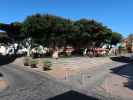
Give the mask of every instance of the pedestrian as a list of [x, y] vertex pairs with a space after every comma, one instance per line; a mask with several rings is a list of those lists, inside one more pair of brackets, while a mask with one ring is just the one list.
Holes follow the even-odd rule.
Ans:
[[58, 49], [54, 49], [56, 50], [54, 51], [52, 57], [57, 60], [59, 57], [59, 53]]

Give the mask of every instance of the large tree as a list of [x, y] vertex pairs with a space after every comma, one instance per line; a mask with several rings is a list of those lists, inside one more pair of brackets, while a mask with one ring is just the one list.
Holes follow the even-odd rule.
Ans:
[[86, 45], [95, 47], [99, 47], [103, 44], [109, 41], [110, 39], [111, 33], [112, 33], [111, 29], [110, 29], [105, 26], [104, 27], [101, 23], [94, 21], [96, 20], [81, 19], [80, 20], [75, 22], [75, 24], [79, 26], [80, 28], [80, 40], [82, 45], [83, 43], [86, 47]]
[[117, 32], [112, 32], [111, 37], [111, 43], [112, 45], [116, 45], [117, 43], [121, 42], [122, 38], [123, 38], [121, 34]]
[[74, 21], [57, 16], [46, 14], [34, 14], [36, 15], [29, 16], [21, 23], [2, 24], [0, 24], [0, 29], [2, 29], [6, 31], [10, 37], [14, 40], [21, 40], [26, 39], [31, 42], [53, 48], [61, 46], [71, 45], [76, 48], [84, 48], [92, 46], [95, 47], [99, 47], [106, 43], [116, 44], [116, 43], [120, 42], [121, 38], [122, 38], [121, 34], [114, 32], [113, 32], [107, 27], [103, 25], [103, 24], [96, 21], [95, 20], [81, 19], [77, 21]]
[[66, 36], [68, 35], [67, 31], [68, 33], [69, 24], [71, 24], [71, 21], [67, 19], [62, 18], [57, 16], [49, 15], [45, 15], [35, 14], [37, 15], [33, 15], [28, 17], [27, 18], [24, 22], [22, 26], [22, 31], [25, 33], [26, 37], [31, 37], [33, 40], [33, 42], [44, 45], [48, 46], [57, 47], [55, 46], [65, 45], [66, 41]]
[[21, 26], [22, 24], [18, 22], [14, 22], [10, 24], [6, 24], [0, 23], [0, 29], [4, 31], [5, 31], [6, 35], [7, 34], [11, 41], [9, 42], [18, 42], [24, 39], [25, 37], [23, 33], [21, 31]]

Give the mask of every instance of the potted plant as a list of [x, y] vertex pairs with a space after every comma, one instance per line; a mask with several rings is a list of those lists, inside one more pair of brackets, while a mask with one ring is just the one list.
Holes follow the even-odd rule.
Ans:
[[43, 63], [43, 71], [50, 70], [51, 68], [50, 67], [52, 66], [52, 62], [48, 60], [44, 60]]
[[24, 60], [24, 66], [29, 66], [31, 61], [31, 58], [29, 57], [25, 57]]
[[31, 68], [37, 68], [37, 60], [33, 59], [31, 61]]

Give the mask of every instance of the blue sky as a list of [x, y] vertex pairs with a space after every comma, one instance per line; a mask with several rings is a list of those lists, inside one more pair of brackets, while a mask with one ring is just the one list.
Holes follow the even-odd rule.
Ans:
[[66, 18], [71, 18], [69, 19], [77, 20], [81, 18], [95, 19], [96, 20], [103, 23], [103, 24], [108, 26], [109, 27], [114, 31], [122, 33], [125, 37], [126, 36], [130, 33], [133, 33], [133, 20], [132, 22], [133, 16], [133, 12], [132, 14], [133, 8], [133, 0], [1, 0], [0, 13], [0, 22], [6, 23], [10, 23], [16, 21], [22, 21], [27, 17], [25, 16], [31, 15], [37, 13], [46, 13], [53, 14], [58, 16], [62, 16]]

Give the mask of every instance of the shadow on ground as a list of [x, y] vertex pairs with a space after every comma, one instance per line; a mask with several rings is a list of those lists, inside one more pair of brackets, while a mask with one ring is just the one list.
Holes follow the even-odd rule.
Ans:
[[117, 57], [110, 57], [110, 59], [117, 62], [129, 63], [133, 62], [132, 61], [130, 57], [123, 56], [119, 56]]
[[0, 66], [3, 65], [4, 65], [8, 64], [12, 62], [17, 58], [14, 56], [4, 56], [0, 55]]
[[[115, 68], [110, 69], [112, 73], [119, 75], [128, 79], [128, 83], [127, 81], [126, 85], [127, 83], [126, 87], [128, 87], [128, 88], [133, 90], [133, 59], [132, 61], [129, 57], [125, 57], [121, 56], [123, 57], [116, 57], [110, 58], [114, 61], [123, 62], [123, 63], [127, 63], [127, 64], [120, 66], [119, 66]], [[126, 83], [123, 83], [123, 87], [124, 85]]]
[[100, 100], [98, 99], [93, 97], [87, 96], [78, 92], [74, 91], [69, 91], [65, 93], [54, 97], [47, 100]]

